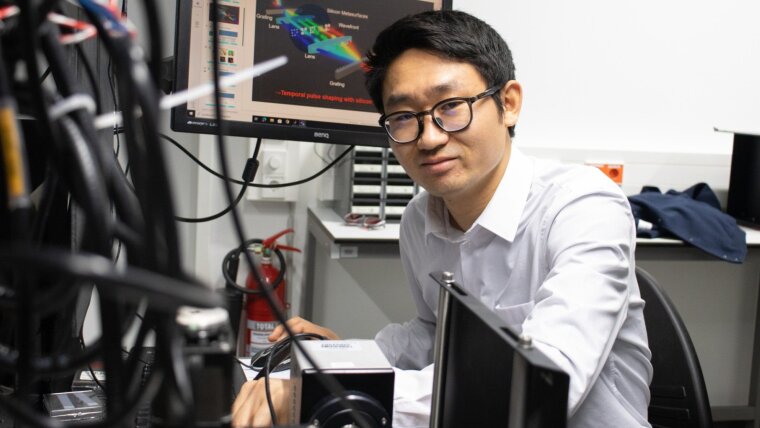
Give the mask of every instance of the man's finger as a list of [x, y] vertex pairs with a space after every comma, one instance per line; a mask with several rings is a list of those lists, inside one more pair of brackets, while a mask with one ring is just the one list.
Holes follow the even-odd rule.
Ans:
[[283, 334], [284, 328], [281, 324], [278, 324], [273, 331], [268, 337], [269, 342], [274, 342], [278, 341]]
[[250, 422], [253, 414], [256, 410], [254, 406], [255, 399], [256, 381], [249, 381], [244, 384], [239, 393], [233, 405], [232, 423], [233, 427], [245, 427], [250, 426]]
[[[303, 322], [306, 322], [300, 317], [291, 317], [287, 322], [289, 328], [294, 334], [298, 334], [303, 332]], [[275, 342], [283, 338], [287, 337], [287, 332], [282, 324], [278, 324], [268, 338], [269, 342]]]

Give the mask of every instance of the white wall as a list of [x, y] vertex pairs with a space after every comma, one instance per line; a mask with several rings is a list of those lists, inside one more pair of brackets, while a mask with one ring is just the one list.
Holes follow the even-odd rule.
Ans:
[[508, 41], [515, 60], [517, 77], [524, 86], [524, 108], [517, 129], [516, 144], [573, 148], [582, 147], [652, 151], [729, 153], [731, 136], [713, 132], [713, 126], [759, 130], [760, 94], [760, 28], [757, 24], [760, 1], [655, 0], [623, 1], [596, 0], [554, 1], [505, 0], [496, 2], [483, 0], [454, 0], [454, 8], [469, 12], [488, 22]]

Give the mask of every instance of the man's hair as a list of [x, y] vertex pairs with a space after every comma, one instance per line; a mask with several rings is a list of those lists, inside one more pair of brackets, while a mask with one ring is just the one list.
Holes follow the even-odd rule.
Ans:
[[[515, 79], [515, 69], [510, 51], [504, 39], [489, 25], [476, 17], [460, 11], [443, 10], [424, 12], [402, 18], [381, 32], [367, 55], [368, 70], [366, 80], [366, 86], [375, 106], [381, 113], [385, 113], [382, 99], [383, 85], [387, 71], [392, 62], [408, 49], [419, 49], [444, 58], [468, 63], [475, 67], [487, 83], [487, 88], [504, 84]], [[499, 91], [492, 96], [500, 110], [504, 108]], [[514, 136], [514, 125], [509, 130], [510, 137]]]

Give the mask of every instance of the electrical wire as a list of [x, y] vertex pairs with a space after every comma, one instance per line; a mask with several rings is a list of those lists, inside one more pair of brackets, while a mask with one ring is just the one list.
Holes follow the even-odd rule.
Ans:
[[82, 62], [88, 80], [91, 88], [91, 93], [93, 93], [96, 105], [96, 110], [97, 114], [103, 114], [103, 106], [101, 100], [100, 93], [98, 90], [99, 86], [97, 80], [96, 75], [91, 62], [79, 43], [75, 44], [75, 48], [79, 58]]
[[[97, 383], [90, 362], [101, 357], [108, 382], [103, 385], [108, 403], [106, 420], [90, 426], [121, 426], [139, 404], [156, 396], [162, 382], [171, 401], [184, 407], [166, 421], [185, 426], [193, 406], [192, 388], [183, 350], [183, 337], [173, 317], [179, 304], [202, 307], [223, 305], [220, 297], [186, 276], [181, 268], [177, 233], [166, 168], [159, 141], [157, 83], [161, 52], [157, 6], [149, 0], [143, 2], [148, 22], [149, 68], [134, 44], [132, 27], [118, 12], [114, 1], [107, 6], [92, 0], [78, 0], [108, 54], [108, 79], [114, 106], [122, 105], [127, 158], [126, 169], [120, 166], [121, 139], [119, 133], [106, 146], [94, 128], [93, 112], [83, 108], [94, 103], [97, 114], [104, 111], [96, 69], [78, 43], [75, 47], [89, 82], [82, 85], [72, 75], [68, 58], [72, 51], [63, 48], [59, 25], [40, 18], [59, 8], [59, 0], [20, 1], [19, 14], [3, 33], [3, 43], [19, 40], [21, 46], [9, 56], [21, 55], [26, 69], [26, 83], [13, 88], [22, 88], [25, 106], [36, 120], [47, 166], [40, 210], [35, 216], [30, 237], [19, 245], [0, 242], [0, 268], [12, 276], [1, 302], [20, 314], [16, 319], [17, 350], [0, 346], [0, 371], [18, 373], [16, 393], [22, 396], [35, 391], [42, 376], [67, 373], [86, 366]], [[60, 306], [70, 306], [71, 298], [94, 283], [100, 293], [103, 337], [86, 347], [80, 330], [81, 351], [42, 356], [34, 334], [44, 314]], [[271, 186], [253, 183], [262, 140], [258, 139], [252, 159], [246, 164], [242, 181], [229, 178], [223, 144], [218, 65], [215, 61], [214, 83], [221, 158], [225, 193], [230, 204], [223, 212], [201, 219], [182, 219], [195, 222], [209, 221], [231, 211], [241, 243], [244, 235], [236, 207], [248, 187], [286, 187], [311, 181], [334, 166], [340, 158], [310, 178]], [[75, 251], [53, 247], [45, 241], [53, 206], [69, 194], [68, 209], [83, 213], [72, 233]], [[0, 408], [10, 409], [20, 423], [38, 426], [53, 426], [57, 423], [34, 412], [28, 404], [0, 396]], [[137, 374], [140, 351], [149, 332], [156, 333], [157, 347], [155, 367], [145, 386], [141, 387]], [[145, 301], [149, 302], [132, 350], [125, 362], [121, 342], [131, 309]], [[246, 248], [242, 249], [245, 259], [271, 305], [274, 301], [271, 292], [281, 281], [268, 288]], [[324, 388], [341, 396], [341, 385], [327, 377]], [[231, 181], [242, 186], [236, 198], [232, 199]], [[14, 69], [15, 63], [0, 54], [8, 69]], [[116, 266], [124, 246], [128, 258]], [[42, 57], [47, 63], [48, 69], [39, 75]], [[218, 27], [213, 36], [218, 47]], [[69, 21], [62, 14], [56, 22]], [[281, 257], [281, 275], [286, 271]], [[353, 145], [340, 156], [348, 155]]]
[[[136, 133], [128, 132], [127, 136], [131, 138], [130, 155], [135, 157], [140, 165], [145, 165], [146, 174], [139, 174], [138, 198], [142, 203], [142, 212], [146, 219], [145, 225], [151, 225], [151, 230], [145, 233], [147, 244], [143, 246], [141, 254], [143, 263], [152, 270], [171, 274], [178, 271], [178, 260], [176, 240], [176, 234], [172, 229], [172, 225], [165, 222], [167, 212], [172, 210], [166, 203], [157, 203], [157, 198], [165, 195], [162, 177], [154, 181], [150, 175], [161, 176], [164, 171], [161, 165], [154, 165], [163, 161], [161, 154], [151, 148], [152, 144], [145, 144], [153, 125], [154, 116], [150, 98], [146, 84], [137, 70], [141, 65], [133, 60], [131, 41], [124, 41], [129, 33], [108, 10], [89, 0], [80, 0], [85, 12], [96, 27], [110, 54], [117, 55], [123, 73], [129, 76], [131, 89], [122, 88], [122, 92], [129, 92], [132, 98], [146, 114], [144, 119], [139, 125], [128, 115], [130, 129], [134, 129]], [[108, 383], [106, 385], [106, 410], [109, 415], [120, 414], [124, 406], [123, 385], [125, 385], [125, 374], [118, 368], [122, 363], [120, 348], [120, 333], [118, 329], [120, 317], [119, 303], [102, 291], [99, 293], [101, 304], [101, 324], [107, 343], [103, 356]], [[106, 20], [110, 24], [109, 32], [103, 27]], [[148, 192], [147, 182], [152, 183]]]
[[[259, 289], [252, 289], [238, 285], [232, 276], [229, 269], [231, 264], [238, 262], [240, 255], [243, 251], [248, 251], [251, 246], [264, 243], [262, 239], [251, 239], [246, 241], [238, 247], [228, 252], [225, 256], [222, 263], [222, 272], [227, 285], [244, 294], [255, 295], [264, 293], [264, 291]], [[275, 247], [273, 251], [277, 257], [280, 265], [280, 271], [278, 275], [268, 287], [272, 290], [276, 290], [283, 281], [287, 267], [284, 256], [280, 250]]]
[[206, 287], [189, 279], [181, 280], [134, 266], [122, 267], [115, 267], [110, 258], [93, 254], [75, 254], [59, 249], [48, 248], [42, 249], [20, 244], [10, 247], [6, 245], [0, 246], [0, 266], [23, 268], [33, 268], [36, 272], [55, 274], [78, 279], [96, 282], [102, 294], [107, 294], [138, 303], [148, 295], [153, 308], [161, 308], [172, 313], [179, 305], [187, 305], [202, 308], [220, 307], [224, 303], [219, 295]]
[[[83, 109], [80, 100], [95, 99], [96, 111], [102, 111], [100, 94], [92, 64], [77, 44], [89, 84], [80, 89], [72, 77], [67, 58], [71, 51], [63, 52], [58, 26], [37, 18], [58, 7], [58, 0], [20, 2], [18, 25], [14, 22], [3, 33], [3, 46], [19, 40], [20, 47], [2, 58], [5, 69], [17, 69], [15, 55], [24, 55], [26, 81], [14, 87], [35, 119], [47, 166], [46, 177], [39, 213], [35, 216], [31, 237], [18, 243], [0, 242], [0, 265], [5, 276], [12, 278], [2, 303], [14, 303], [12, 310], [20, 314], [14, 321], [17, 350], [0, 346], [0, 371], [17, 373], [16, 395], [22, 397], [38, 390], [38, 379], [48, 374], [65, 373], [88, 365], [97, 355], [103, 357], [108, 383], [104, 385], [108, 399], [107, 420], [91, 426], [122, 426], [134, 407], [153, 398], [165, 378], [188, 410], [192, 405], [191, 386], [183, 357], [181, 335], [172, 319], [178, 305], [184, 303], [199, 307], [223, 305], [217, 294], [186, 278], [180, 268], [176, 228], [166, 180], [166, 169], [157, 138], [157, 100], [154, 77], [159, 63], [152, 59], [149, 73], [139, 72], [145, 67], [132, 47], [129, 30], [112, 12], [90, 0], [80, 1], [119, 72], [119, 92], [129, 113], [125, 114], [129, 158], [127, 169], [133, 164], [134, 192], [130, 190], [126, 172], [117, 164], [121, 138], [117, 135], [116, 147], [103, 145], [92, 127], [92, 113]], [[36, 330], [44, 314], [59, 305], [66, 305], [82, 286], [95, 282], [99, 288], [102, 306], [101, 323], [105, 337], [80, 352], [41, 356]], [[129, 304], [150, 301], [143, 332], [154, 328], [162, 348], [159, 362], [146, 388], [134, 383], [133, 370], [127, 370], [121, 354], [123, 312]], [[62, 248], [54, 249], [44, 240], [52, 207], [61, 195], [70, 195], [68, 209], [84, 212], [71, 240], [78, 253]], [[35, 413], [27, 403], [0, 396], [0, 405], [25, 425], [55, 426], [59, 423]], [[146, 0], [146, 10], [153, 22], [148, 40], [159, 40], [155, 4]], [[113, 238], [118, 239], [117, 260], [124, 244], [130, 260], [114, 267]], [[150, 56], [160, 58], [160, 44], [154, 44]], [[39, 61], [47, 60], [48, 70], [39, 75]], [[113, 79], [109, 79], [115, 104], [117, 103]], [[49, 104], [59, 113], [47, 113]], [[61, 278], [50, 285], [50, 276]], [[138, 350], [146, 333], [140, 334]], [[139, 118], [134, 114], [135, 109], [142, 111]]]
[[[367, 427], [371, 426], [366, 420], [366, 416], [360, 413], [344, 396], [342, 386], [332, 376], [322, 373], [312, 357], [300, 346], [299, 341], [294, 341], [296, 345], [310, 364], [318, 371], [317, 379], [322, 383], [326, 390], [335, 395], [343, 406], [350, 411], [356, 422], [359, 426]], [[220, 156], [220, 161], [223, 176], [229, 176], [224, 139], [225, 122], [222, 113], [219, 79], [220, 75], [219, 62], [213, 59], [212, 64], [215, 115], [217, 124], [216, 131], [216, 140]], [[251, 273], [264, 291], [264, 296], [277, 319], [283, 326], [288, 336], [293, 336], [293, 332], [288, 325], [283, 311], [275, 302], [274, 293], [262, 280], [262, 275], [255, 265], [251, 256], [248, 252], [243, 252]], [[218, 0], [211, 0], [212, 22], [212, 41], [211, 48], [212, 58], [216, 57], [219, 45], [219, 27], [217, 18], [218, 14]], [[245, 241], [245, 232], [237, 212], [234, 208], [231, 212], [235, 230], [241, 243]], [[233, 200], [232, 190], [229, 182], [223, 179], [223, 187], [229, 202]]]
[[[35, 341], [34, 340], [38, 322], [30, 307], [38, 286], [32, 281], [27, 281], [23, 284], [20, 283], [22, 276], [15, 278], [14, 288], [18, 291], [18, 305], [15, 331], [18, 351], [17, 378], [17, 393], [21, 396], [27, 395], [32, 387], [33, 376], [31, 370], [30, 363], [34, 358]], [[39, 124], [40, 137], [45, 141], [51, 141], [53, 136], [49, 126], [49, 121], [44, 101], [41, 85], [31, 84], [30, 77], [34, 76], [35, 83], [40, 75], [37, 55], [38, 47], [36, 30], [39, 24], [36, 13], [29, 1], [20, 9], [19, 28], [26, 40], [23, 54], [27, 77], [27, 86], [31, 94], [31, 100], [36, 118]]]
[[50, 74], [50, 68], [48, 67], [43, 73], [41, 77], [39, 79], [39, 84], [45, 83], [44, 82]]
[[313, 180], [324, 174], [336, 165], [355, 148], [350, 146], [326, 166], [310, 176], [293, 182], [273, 184], [247, 183], [226, 176], [214, 170], [204, 163], [178, 142], [174, 139], [165, 134], [159, 134], [161, 138], [171, 143], [183, 152], [187, 156], [202, 168], [211, 174], [223, 180], [236, 184], [259, 188], [279, 188], [295, 186], [303, 184]]
[[232, 203], [222, 210], [215, 214], [209, 216], [198, 218], [187, 218], [179, 216], [174, 216], [177, 221], [188, 223], [200, 223], [212, 221], [222, 217], [228, 213], [235, 208], [242, 199], [246, 192], [247, 188], [243, 185], [235, 198]]

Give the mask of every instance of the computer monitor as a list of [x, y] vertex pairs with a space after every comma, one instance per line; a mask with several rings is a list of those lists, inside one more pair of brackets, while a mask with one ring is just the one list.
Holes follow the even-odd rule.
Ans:
[[430, 275], [441, 285], [440, 291], [435, 349], [435, 368], [431, 428], [448, 428], [468, 426], [522, 428], [564, 428], [567, 423], [567, 408], [569, 376], [530, 343], [530, 338], [518, 336], [494, 313], [452, 280], [450, 274], [434, 273]]
[[[378, 123], [379, 114], [374, 107], [364, 85], [363, 59], [380, 31], [403, 16], [428, 10], [451, 9], [451, 0], [219, 0], [217, 16], [220, 47], [213, 59], [211, 54], [213, 13], [210, 0], [178, 0], [175, 46], [175, 91], [212, 81], [212, 61], [217, 61], [222, 75], [230, 74], [285, 54], [288, 60], [286, 65], [256, 78], [221, 91], [222, 109], [227, 135], [357, 145], [388, 146], [387, 137]], [[212, 97], [208, 96], [172, 109], [171, 126], [175, 131], [199, 133], [215, 133], [215, 104]]]

